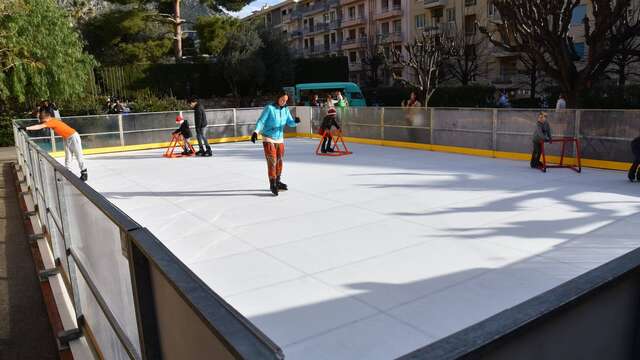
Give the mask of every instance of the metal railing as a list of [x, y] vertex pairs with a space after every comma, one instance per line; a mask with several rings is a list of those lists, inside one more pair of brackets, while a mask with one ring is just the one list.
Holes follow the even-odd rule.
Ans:
[[[66, 281], [79, 327], [104, 359], [192, 358], [187, 354], [198, 354], [199, 358], [221, 358], [230, 357], [279, 359], [284, 356], [281, 349], [201, 281], [154, 236], [52, 158], [48, 151], [63, 149], [58, 138], [44, 131], [33, 138], [18, 130], [16, 124], [26, 124], [34, 120], [16, 120], [14, 131], [19, 163], [36, 206], [36, 211], [56, 262]], [[531, 137], [540, 109], [350, 107], [338, 109], [338, 119], [346, 136], [353, 137], [469, 148], [501, 152], [531, 152]], [[640, 111], [608, 110], [566, 110], [561, 112], [549, 111], [549, 121], [554, 136], [576, 136], [580, 138], [582, 158], [626, 162], [632, 160], [628, 142], [640, 133]], [[85, 149], [158, 143], [167, 141], [179, 112], [73, 117], [63, 119], [79, 131]], [[250, 135], [262, 108], [207, 110], [211, 138], [217, 138]], [[292, 110], [304, 120], [296, 130], [301, 133], [317, 133], [325, 109], [298, 107]], [[193, 120], [193, 112], [182, 112], [186, 119]], [[195, 343], [186, 339], [208, 339]]]
[[[280, 359], [284, 357], [281, 349], [200, 280], [151, 233], [78, 178], [50, 155], [48, 151], [62, 149], [55, 136], [38, 136], [31, 138], [24, 132], [18, 130], [18, 124], [25, 125], [30, 120], [16, 120], [13, 127], [19, 166], [24, 176], [38, 216], [43, 233], [49, 244], [49, 249], [56, 261], [57, 269], [64, 277], [80, 331], [99, 357], [106, 359], [131, 359], [192, 358], [195, 353], [200, 358], [255, 358]], [[108, 146], [155, 142], [161, 138], [166, 142], [168, 129], [175, 129], [175, 113], [117, 115], [65, 118], [66, 122], [81, 130], [85, 149]], [[259, 109], [230, 109], [226, 111], [208, 111], [216, 135], [245, 134], [248, 126], [253, 124]], [[206, 339], [195, 344], [187, 339]], [[186, 118], [192, 117], [192, 113], [185, 113]]]
[[[338, 118], [345, 136], [470, 148], [500, 152], [531, 153], [532, 136], [540, 109], [490, 109], [468, 108], [415, 108], [385, 107], [351, 107], [338, 110]], [[633, 161], [628, 142], [640, 134], [640, 111], [630, 110], [567, 110], [559, 112], [546, 109], [553, 136], [577, 136], [581, 141], [581, 156], [586, 159], [628, 162]], [[312, 109], [312, 129], [316, 132], [323, 116], [323, 109]], [[559, 149], [549, 148], [550, 154], [558, 154]]]

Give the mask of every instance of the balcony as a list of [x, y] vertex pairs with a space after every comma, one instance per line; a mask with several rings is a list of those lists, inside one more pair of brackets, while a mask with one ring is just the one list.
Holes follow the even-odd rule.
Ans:
[[516, 71], [506, 71], [501, 73], [498, 77], [492, 80], [493, 85], [513, 85], [518, 74]]
[[437, 8], [446, 6], [447, 2], [447, 0], [424, 0], [424, 8], [427, 9]]
[[290, 32], [290, 36], [293, 40], [294, 39], [302, 37], [303, 33], [301, 32], [303, 31], [297, 30]]
[[343, 39], [341, 48], [344, 50], [348, 49], [352, 49], [359, 48], [366, 46], [367, 42], [367, 37], [361, 37], [359, 38], [351, 38]]
[[402, 32], [394, 32], [392, 33], [381, 33], [377, 35], [380, 43], [389, 43], [402, 42], [403, 40], [403, 36]]
[[320, 56], [328, 54], [330, 51], [330, 47], [323, 45], [316, 45], [313, 47], [305, 48], [303, 52], [303, 53], [305, 57], [309, 57]]
[[341, 24], [343, 28], [358, 25], [365, 24], [366, 22], [366, 17], [362, 16], [360, 17], [348, 18], [343, 18], [342, 20], [342, 24]]
[[321, 11], [325, 11], [329, 9], [329, 3], [325, 2], [320, 2], [316, 3], [312, 6], [301, 8], [301, 11], [303, 15], [307, 16]]
[[341, 27], [341, 20], [339, 19], [337, 20], [336, 20], [329, 22], [328, 27], [331, 30], [335, 30]]
[[363, 70], [363, 64], [360, 62], [356, 62], [352, 63], [349, 63], [349, 70], [350, 72], [361, 71]]
[[307, 35], [315, 33], [319, 33], [327, 31], [329, 27], [328, 24], [324, 23], [317, 23], [319, 24], [314, 24], [314, 26], [308, 26], [304, 27], [303, 32], [306, 36]]
[[379, 13], [376, 14], [375, 19], [378, 20], [384, 19], [392, 17], [397, 17], [402, 16], [403, 12], [400, 6], [398, 5], [391, 8], [382, 9]]
[[363, 2], [363, 0], [340, 0], [339, 3], [342, 7], [343, 6], [358, 2]]

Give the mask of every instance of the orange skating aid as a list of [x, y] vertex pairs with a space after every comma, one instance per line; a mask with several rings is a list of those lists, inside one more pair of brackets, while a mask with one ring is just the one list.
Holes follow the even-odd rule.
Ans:
[[[348, 148], [346, 144], [343, 139], [341, 130], [337, 130], [334, 134], [329, 130], [325, 130], [322, 135], [316, 149], [316, 155], [323, 156], [343, 156], [353, 154]], [[328, 151], [324, 154], [321, 150], [322, 144], [326, 137], [331, 139], [332, 148], [329, 149], [333, 151]]]
[[191, 154], [187, 155], [183, 155], [182, 152], [184, 149], [185, 141], [182, 135], [179, 133], [177, 134], [173, 134], [170, 144], [163, 155], [163, 157], [171, 158], [186, 157], [190, 157], [195, 156], [195, 151], [192, 145], [187, 142], [186, 144], [191, 153]]

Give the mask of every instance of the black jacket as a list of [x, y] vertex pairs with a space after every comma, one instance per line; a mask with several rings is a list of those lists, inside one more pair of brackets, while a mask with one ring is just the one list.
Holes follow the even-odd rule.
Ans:
[[195, 125], [196, 129], [204, 128], [208, 125], [206, 117], [206, 114], [203, 107], [200, 103], [197, 103], [196, 107], [194, 109], [194, 113]]
[[631, 143], [631, 148], [633, 153], [635, 157], [639, 157], [640, 159], [640, 137], [636, 137]]
[[190, 131], [189, 125], [187, 120], [184, 120], [178, 129], [173, 132], [173, 134], [181, 133], [184, 138], [191, 138], [192, 136], [191, 129]]
[[551, 139], [551, 130], [548, 122], [546, 121], [543, 123], [539, 122], [541, 121], [536, 121], [536, 129], [533, 135], [533, 142], [538, 143], [542, 141], [550, 141]]

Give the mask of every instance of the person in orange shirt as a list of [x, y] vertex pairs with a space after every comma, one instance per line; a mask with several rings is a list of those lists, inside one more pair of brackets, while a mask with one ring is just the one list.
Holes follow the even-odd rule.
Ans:
[[69, 170], [73, 155], [77, 159], [81, 172], [80, 179], [84, 181], [88, 179], [87, 169], [83, 159], [83, 153], [81, 139], [77, 131], [58, 119], [54, 118], [49, 108], [39, 108], [38, 115], [41, 124], [38, 124], [26, 127], [21, 127], [22, 130], [33, 131], [48, 128], [52, 129], [56, 135], [62, 137], [63, 139], [65, 151], [65, 165]]

